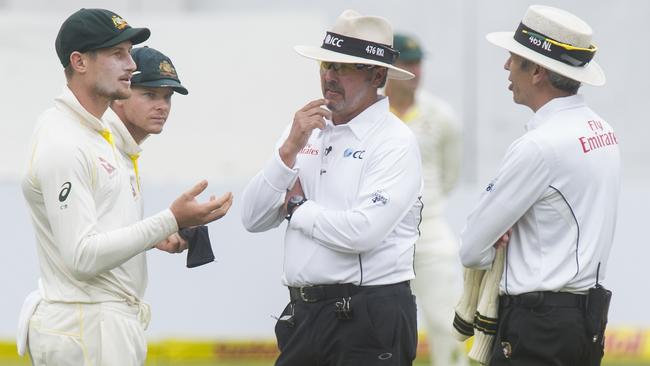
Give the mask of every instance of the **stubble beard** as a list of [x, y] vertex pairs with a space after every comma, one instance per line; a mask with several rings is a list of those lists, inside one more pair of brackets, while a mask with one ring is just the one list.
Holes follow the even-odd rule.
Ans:
[[100, 96], [112, 101], [115, 100], [122, 100], [127, 99], [131, 96], [132, 92], [130, 88], [125, 89], [117, 88], [113, 90], [109, 90], [105, 87], [101, 85], [96, 85], [95, 89], [95, 93]]

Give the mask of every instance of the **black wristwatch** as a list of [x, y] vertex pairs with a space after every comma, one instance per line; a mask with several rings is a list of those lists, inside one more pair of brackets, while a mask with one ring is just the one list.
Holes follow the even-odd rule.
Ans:
[[285, 217], [289, 222], [291, 218], [295, 209], [307, 201], [307, 199], [300, 195], [294, 195], [289, 198], [287, 205], [287, 214]]

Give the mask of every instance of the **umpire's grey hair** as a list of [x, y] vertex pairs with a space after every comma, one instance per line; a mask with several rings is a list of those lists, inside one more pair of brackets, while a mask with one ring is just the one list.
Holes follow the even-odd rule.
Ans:
[[[561, 75], [555, 72], [545, 68], [546, 72], [547, 70], [548, 79], [552, 86], [558, 89], [573, 95], [577, 94], [578, 90], [581, 86], [580, 82]], [[528, 59], [522, 58], [521, 69], [526, 70], [533, 65], [537, 65]]]

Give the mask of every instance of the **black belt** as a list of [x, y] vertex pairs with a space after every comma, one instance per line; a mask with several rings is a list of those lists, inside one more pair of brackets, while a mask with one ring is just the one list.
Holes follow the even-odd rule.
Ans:
[[536, 291], [538, 292], [530, 292], [517, 295], [500, 295], [500, 306], [504, 308], [511, 306], [519, 306], [529, 308], [534, 308], [542, 306], [551, 307], [573, 307], [584, 308], [586, 301], [586, 295], [576, 294], [565, 292]]
[[330, 299], [351, 297], [363, 291], [381, 289], [397, 286], [410, 286], [409, 281], [406, 281], [395, 284], [385, 285], [361, 286], [348, 283], [344, 284], [320, 285], [297, 287], [288, 287], [290, 295], [291, 302], [300, 301], [308, 303], [317, 302]]

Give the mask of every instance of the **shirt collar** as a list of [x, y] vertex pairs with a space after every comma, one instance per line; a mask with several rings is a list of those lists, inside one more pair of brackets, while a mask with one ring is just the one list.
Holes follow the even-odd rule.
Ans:
[[[376, 125], [376, 122], [384, 118], [389, 112], [389, 106], [388, 97], [380, 96], [378, 100], [363, 111], [358, 115], [344, 125], [332, 126], [335, 128], [349, 128], [353, 133], [357, 139], [362, 140], [371, 128]], [[328, 119], [326, 122], [326, 128], [333, 124]]]
[[83, 107], [67, 85], [63, 89], [62, 94], [55, 99], [55, 106], [66, 108], [78, 116], [83, 123], [88, 127], [96, 131], [101, 132], [108, 129], [102, 120], [95, 117]]
[[549, 120], [552, 115], [563, 110], [576, 108], [584, 106], [584, 96], [575, 94], [570, 96], [554, 98], [540, 108], [526, 125], [526, 130], [529, 131], [537, 128], [545, 122]]
[[110, 127], [114, 134], [115, 142], [117, 149], [129, 155], [137, 155], [142, 151], [141, 147], [136, 142], [124, 124], [116, 113], [110, 108], [108, 109], [102, 118]]

